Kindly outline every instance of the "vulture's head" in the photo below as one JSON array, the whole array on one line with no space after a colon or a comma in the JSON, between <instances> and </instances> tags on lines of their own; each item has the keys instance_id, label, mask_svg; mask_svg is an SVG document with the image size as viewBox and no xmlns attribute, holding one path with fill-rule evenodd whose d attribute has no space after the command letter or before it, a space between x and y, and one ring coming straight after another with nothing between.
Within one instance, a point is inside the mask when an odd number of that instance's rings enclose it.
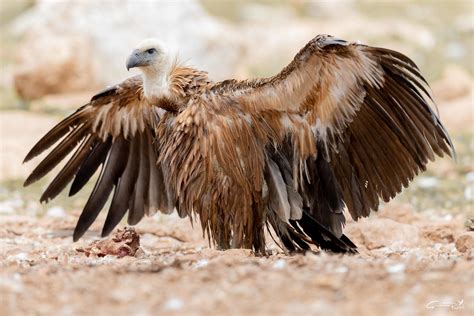
<instances>
[{"instance_id":1,"label":"vulture's head","mask_svg":"<svg viewBox=\"0 0 474 316\"><path fill-rule=\"evenodd\" d=\"M144 72L161 72L168 65L169 61L168 54L163 43L156 39L146 39L139 44L132 52L130 56L127 59L126 64L127 70L134 68L138 68Z\"/></svg>"}]
</instances>

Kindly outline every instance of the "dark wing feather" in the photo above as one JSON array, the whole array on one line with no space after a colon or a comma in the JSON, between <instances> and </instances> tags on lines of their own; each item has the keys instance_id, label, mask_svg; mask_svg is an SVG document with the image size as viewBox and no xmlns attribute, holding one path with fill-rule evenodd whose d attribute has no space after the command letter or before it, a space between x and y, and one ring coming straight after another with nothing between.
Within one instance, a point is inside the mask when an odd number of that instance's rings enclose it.
<instances>
[{"instance_id":1,"label":"dark wing feather","mask_svg":"<svg viewBox=\"0 0 474 316\"><path fill-rule=\"evenodd\" d=\"M42 201L47 201L52 199L58 195L67 185L73 178L83 160L89 155L93 141L93 137L91 135L87 135L82 141L81 145L77 149L74 155L58 174L50 184L44 192L40 199Z\"/></svg>"},{"instance_id":2,"label":"dark wing feather","mask_svg":"<svg viewBox=\"0 0 474 316\"><path fill-rule=\"evenodd\" d=\"M129 203L134 189L138 174L138 170L140 165L140 156L136 154L139 149L140 139L136 137L130 141L130 148L126 166L118 182L117 188L115 189L113 197L102 232L102 236L107 236L120 221L124 216L128 209Z\"/></svg>"},{"instance_id":3,"label":"dark wing feather","mask_svg":"<svg viewBox=\"0 0 474 316\"><path fill-rule=\"evenodd\" d=\"M74 231L73 240L76 241L84 234L97 217L107 201L108 198L118 181L125 167L126 161L122 158L128 156L129 148L129 143L120 137L114 141L98 180L83 210Z\"/></svg>"},{"instance_id":4,"label":"dark wing feather","mask_svg":"<svg viewBox=\"0 0 474 316\"><path fill-rule=\"evenodd\" d=\"M128 223L131 225L138 223L145 214L145 208L148 207L149 184L150 176L149 151L149 147L150 143L147 137L147 133L144 133L141 138L139 148L140 158L138 174L136 181L135 189L133 193L133 197L130 201L130 210L128 216Z\"/></svg>"},{"instance_id":5,"label":"dark wing feather","mask_svg":"<svg viewBox=\"0 0 474 316\"><path fill-rule=\"evenodd\" d=\"M153 146L154 129L158 123L157 108L149 105L144 99L141 78L133 77L118 85L108 88L92 98L90 103L81 108L61 122L43 137L26 156L25 162L40 154L61 140L32 172L25 182L25 186L34 182L47 174L71 153L73 154L42 195L41 201L47 201L55 197L73 180L69 194L74 195L86 184L102 165L100 175L79 219L73 235L74 240L79 239L88 229L103 208L112 192L113 197L102 233L103 237L111 232L129 210L129 222L134 225L145 215L161 210L168 213L174 206L168 205L167 188L164 183L161 168L157 163L157 155Z\"/></svg>"},{"instance_id":6,"label":"dark wing feather","mask_svg":"<svg viewBox=\"0 0 474 316\"><path fill-rule=\"evenodd\" d=\"M75 126L72 130L47 156L32 172L25 181L24 186L30 185L36 181L41 178L49 172L55 167L71 152L84 137L91 125L86 123L80 126Z\"/></svg>"},{"instance_id":7,"label":"dark wing feather","mask_svg":"<svg viewBox=\"0 0 474 316\"><path fill-rule=\"evenodd\" d=\"M87 115L87 112L83 109L87 106L82 106L84 107L79 108L76 112L72 114L57 125L52 129L44 136L41 139L29 152L26 156L23 162L27 162L33 158L41 154L45 150L49 148L70 131L71 128L75 127L81 123Z\"/></svg>"},{"instance_id":8,"label":"dark wing feather","mask_svg":"<svg viewBox=\"0 0 474 316\"><path fill-rule=\"evenodd\" d=\"M69 196L72 196L81 190L83 187L96 172L100 165L104 163L108 153L112 144L112 137L108 137L107 141L103 142L99 140L96 141L90 154L83 161L79 169L75 175L75 177L70 189Z\"/></svg>"},{"instance_id":9,"label":"dark wing feather","mask_svg":"<svg viewBox=\"0 0 474 316\"><path fill-rule=\"evenodd\" d=\"M167 194L165 185L163 172L161 168L155 168L158 158L158 154L157 150L155 146L150 145L149 148L150 179L149 188L149 206L147 210L147 215L152 215L156 210L160 210L165 213L171 213L174 207L173 206L170 208ZM149 131L148 140L152 143L155 138L153 131Z\"/></svg>"},{"instance_id":10,"label":"dark wing feather","mask_svg":"<svg viewBox=\"0 0 474 316\"><path fill-rule=\"evenodd\" d=\"M339 150L331 153L331 164L340 179L347 179L355 176L359 181L358 187L364 207L355 207L350 192L344 194L345 200L351 215L356 219L362 216L367 216L371 210L377 210L379 197L387 202L408 185L410 180L421 171L424 171L429 160L434 160L436 155L441 156L445 154L454 155L454 149L448 134L430 105L431 98L425 81L412 61L399 53L380 48L366 48L368 53L378 59L384 72L383 85L379 88L365 86L367 95L360 110L339 139ZM343 165L348 163L339 159L344 152L350 157L355 156L368 163L362 164L355 162L348 168Z\"/></svg>"}]
</instances>

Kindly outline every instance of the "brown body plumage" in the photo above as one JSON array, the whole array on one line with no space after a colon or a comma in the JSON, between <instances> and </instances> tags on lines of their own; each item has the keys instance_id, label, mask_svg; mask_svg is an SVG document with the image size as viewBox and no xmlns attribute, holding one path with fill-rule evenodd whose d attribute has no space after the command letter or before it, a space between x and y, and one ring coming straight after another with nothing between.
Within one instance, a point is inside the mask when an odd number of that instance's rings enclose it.
<instances>
[{"instance_id":1,"label":"brown body plumage","mask_svg":"<svg viewBox=\"0 0 474 316\"><path fill-rule=\"evenodd\" d=\"M431 107L432 101L426 82L413 62L398 52L351 43L328 36L317 36L301 50L290 64L274 77L244 81L230 80L214 83L203 72L158 58L143 59L143 54L161 54L161 47L147 43L130 57L127 66L142 66L144 75L131 78L94 96L90 102L60 123L41 139L26 157L27 161L62 139L26 180L26 185L44 176L75 148L75 153L41 197L42 202L54 198L72 180L70 195L78 192L102 164L101 174L81 215L74 233L75 240L81 237L98 215L113 190L113 197L102 235L110 233L128 211L128 224L136 224L143 216L159 211L170 214L175 208L181 217L197 217L208 236L221 249L236 247L252 248L259 253L265 253L264 229L271 226L281 246L288 251L309 250L311 244L337 252L354 252L356 247L342 232L345 207L354 219L369 215L371 210L377 210L380 199L388 202L436 155L452 154L453 148L449 136ZM163 69L167 70L164 77L152 77L151 72Z\"/></svg>"}]
</instances>

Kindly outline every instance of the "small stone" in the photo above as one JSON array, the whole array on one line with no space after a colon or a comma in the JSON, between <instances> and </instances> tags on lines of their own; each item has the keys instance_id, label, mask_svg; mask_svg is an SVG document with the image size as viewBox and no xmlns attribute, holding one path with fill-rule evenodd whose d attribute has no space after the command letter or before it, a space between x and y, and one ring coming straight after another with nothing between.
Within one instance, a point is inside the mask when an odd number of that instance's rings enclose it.
<instances>
[{"instance_id":1,"label":"small stone","mask_svg":"<svg viewBox=\"0 0 474 316\"><path fill-rule=\"evenodd\" d=\"M401 263L399 263L387 267L386 271L392 274L399 273L400 273L404 272L406 267L405 268L405 264Z\"/></svg>"},{"instance_id":2,"label":"small stone","mask_svg":"<svg viewBox=\"0 0 474 316\"><path fill-rule=\"evenodd\" d=\"M286 266L286 262L284 260L280 259L278 260L273 264L273 268L278 269L282 269Z\"/></svg>"},{"instance_id":3,"label":"small stone","mask_svg":"<svg viewBox=\"0 0 474 316\"><path fill-rule=\"evenodd\" d=\"M6 201L2 202L0 202L0 214L12 214L16 211L15 210L12 205L11 205Z\"/></svg>"},{"instance_id":4,"label":"small stone","mask_svg":"<svg viewBox=\"0 0 474 316\"><path fill-rule=\"evenodd\" d=\"M55 218L62 218L66 216L66 213L64 209L60 207L56 206L49 209L48 210L46 214L47 216Z\"/></svg>"},{"instance_id":5,"label":"small stone","mask_svg":"<svg viewBox=\"0 0 474 316\"><path fill-rule=\"evenodd\" d=\"M433 242L438 243L450 243L454 242L455 238L454 239L453 229L452 225L448 224L432 224L434 225L429 225L423 228L423 237ZM452 215L448 214L441 219L448 222L452 220Z\"/></svg>"},{"instance_id":6,"label":"small stone","mask_svg":"<svg viewBox=\"0 0 474 316\"><path fill-rule=\"evenodd\" d=\"M207 259L202 259L198 261L197 262L195 266L195 268L201 268L207 266L209 262Z\"/></svg>"},{"instance_id":7,"label":"small stone","mask_svg":"<svg viewBox=\"0 0 474 316\"><path fill-rule=\"evenodd\" d=\"M343 274L344 273L348 272L348 268L345 266L340 266L336 268L335 268L334 272Z\"/></svg>"},{"instance_id":8,"label":"small stone","mask_svg":"<svg viewBox=\"0 0 474 316\"><path fill-rule=\"evenodd\" d=\"M474 249L474 232L467 232L458 237L455 243L455 246L458 251L463 253L468 251Z\"/></svg>"},{"instance_id":9,"label":"small stone","mask_svg":"<svg viewBox=\"0 0 474 316\"><path fill-rule=\"evenodd\" d=\"M446 214L441 218L445 221L452 221L453 217L453 215L451 214Z\"/></svg>"},{"instance_id":10,"label":"small stone","mask_svg":"<svg viewBox=\"0 0 474 316\"><path fill-rule=\"evenodd\" d=\"M18 262L16 263L28 261L29 259L28 254L22 252L17 254L9 256L7 259L7 261L14 262Z\"/></svg>"},{"instance_id":11,"label":"small stone","mask_svg":"<svg viewBox=\"0 0 474 316\"><path fill-rule=\"evenodd\" d=\"M472 219L467 220L466 227L467 227L469 231L474 231L474 218L470 218Z\"/></svg>"},{"instance_id":12,"label":"small stone","mask_svg":"<svg viewBox=\"0 0 474 316\"><path fill-rule=\"evenodd\" d=\"M164 305L164 309L169 310L174 310L174 311L182 309L183 305L184 307L184 303L181 299L177 298L172 298L167 301L166 301Z\"/></svg>"}]
</instances>

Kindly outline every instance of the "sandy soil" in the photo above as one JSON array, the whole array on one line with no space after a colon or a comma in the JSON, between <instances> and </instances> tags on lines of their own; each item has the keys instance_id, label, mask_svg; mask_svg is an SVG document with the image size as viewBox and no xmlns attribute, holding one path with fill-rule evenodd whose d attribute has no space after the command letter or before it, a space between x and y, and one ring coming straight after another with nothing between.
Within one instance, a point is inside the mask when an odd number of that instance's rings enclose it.
<instances>
[{"instance_id":1,"label":"sandy soil","mask_svg":"<svg viewBox=\"0 0 474 316\"><path fill-rule=\"evenodd\" d=\"M39 219L26 215L3 216L0 231L1 300L0 311L1 315L196 315L310 315L326 313L337 315L474 315L474 233L466 226L464 216L429 212L415 213L408 207L392 205L370 219L348 223L347 234L359 245L360 254L343 256L317 252L290 256L284 254L272 243L269 248L271 253L266 257L257 257L248 250L219 251L209 248L196 225L193 230L189 221L167 216L157 216L144 220L136 229L140 237L140 246L134 256L107 255L102 257L82 252L92 243L100 228L98 222L86 238L75 244L70 240L77 214L52 213Z\"/></svg>"}]
</instances>

